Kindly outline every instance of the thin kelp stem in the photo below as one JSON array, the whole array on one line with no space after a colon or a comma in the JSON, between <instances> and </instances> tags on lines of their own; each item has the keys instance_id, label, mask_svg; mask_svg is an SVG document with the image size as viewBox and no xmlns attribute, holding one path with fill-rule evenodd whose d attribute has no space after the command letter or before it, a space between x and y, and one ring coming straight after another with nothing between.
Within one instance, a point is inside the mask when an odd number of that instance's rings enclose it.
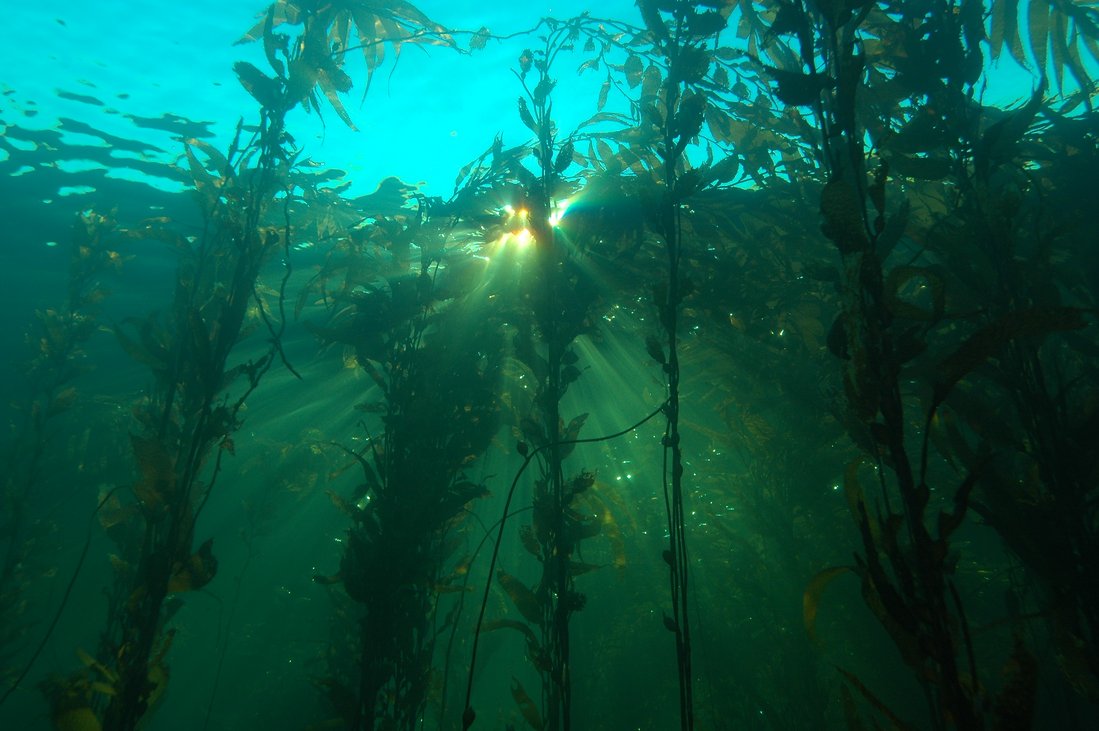
<instances>
[{"instance_id":1,"label":"thin kelp stem","mask_svg":"<svg viewBox=\"0 0 1099 731\"><path fill-rule=\"evenodd\" d=\"M13 432L13 443L4 445L0 491L4 513L0 520L0 535L5 539L0 554L0 657L6 657L9 647L23 635L17 628L28 605L24 598L26 586L21 576L28 557L28 546L35 532L28 519L27 506L46 489L43 473L54 445L56 426L78 401L78 391L73 381L88 368L82 364L85 343L97 329L98 303L108 294L98 278L117 254L108 249L108 242L117 233L113 220L90 211L80 214L73 223L67 299L62 306L36 312L37 324L26 332L26 340L35 347L24 367L26 383L23 397L11 405L24 416ZM20 686L54 630L84 562L92 527L65 595L42 641L0 699L0 706Z\"/></svg>"},{"instance_id":2,"label":"thin kelp stem","mask_svg":"<svg viewBox=\"0 0 1099 731\"><path fill-rule=\"evenodd\" d=\"M83 568L91 542L96 518L100 511L122 487L118 486L106 493L100 500L89 519L88 530L76 565L67 584L57 608L41 639L20 673L0 698L0 706L4 703L13 692L18 689L29 673L51 638L63 613L67 606L76 582L82 572Z\"/></svg>"},{"instance_id":3,"label":"thin kelp stem","mask_svg":"<svg viewBox=\"0 0 1099 731\"><path fill-rule=\"evenodd\" d=\"M665 57L667 70L659 94L662 104L658 113L661 139L657 150L663 187L653 224L664 243L668 269L666 282L653 293L665 337L666 355L661 354L668 398L665 409L666 427L662 442L664 450L663 486L667 511L669 542L664 558L669 568L669 584L672 613L664 619L665 627L675 635L681 730L694 729L694 711L689 600L689 563L684 506L683 461L680 427L680 404L679 311L684 298L691 291L681 272L683 245L682 209L691 190L680 183L686 148L701 131L708 103L707 93L696 87L705 79L711 57L702 45L707 37L724 29L726 19L715 12L700 12L687 3L679 3L666 11L655 0L644 0L638 3L644 22L657 42L657 50ZM662 351L658 343L652 350Z\"/></svg>"},{"instance_id":4,"label":"thin kelp stem","mask_svg":"<svg viewBox=\"0 0 1099 731\"><path fill-rule=\"evenodd\" d=\"M615 439L634 431L664 411L666 402L635 423L626 428L614 433L598 437L565 440L554 445L546 444L530 450L525 456L510 485L498 525L496 540L490 560L485 586L474 632L465 698L465 708L463 712L463 731L469 729L477 718L471 703L472 690L480 637L492 584L506 525L506 519L511 515L510 506L520 479L535 457L554 446L559 448L568 445L603 442Z\"/></svg>"},{"instance_id":5,"label":"thin kelp stem","mask_svg":"<svg viewBox=\"0 0 1099 731\"><path fill-rule=\"evenodd\" d=\"M197 246L182 245L177 284L166 329L155 313L138 331L163 330L166 344L163 354L144 354L145 340L133 341L119 333L131 355L157 363L155 384L142 407L134 411L141 429L130 437L139 478L133 489L140 527L121 549L134 571L120 575L100 654L114 659L117 687L103 714L103 727L109 731L132 731L163 691L167 678L163 662L173 634L165 628L164 603L169 594L201 588L213 578L218 567L209 540L194 550L195 525L215 487L224 453L234 451L232 435L240 425L239 413L281 349L275 330L271 349L256 360L228 369L227 362L239 340L260 271L280 243L278 228L265 226L265 217L290 165L282 119L292 105L285 100L263 111L256 143L237 148L239 156L231 160L197 141L185 148L207 226ZM236 397L229 395L228 386L241 375L247 382ZM200 163L195 149L210 158ZM215 177L210 168L222 171Z\"/></svg>"}]
</instances>

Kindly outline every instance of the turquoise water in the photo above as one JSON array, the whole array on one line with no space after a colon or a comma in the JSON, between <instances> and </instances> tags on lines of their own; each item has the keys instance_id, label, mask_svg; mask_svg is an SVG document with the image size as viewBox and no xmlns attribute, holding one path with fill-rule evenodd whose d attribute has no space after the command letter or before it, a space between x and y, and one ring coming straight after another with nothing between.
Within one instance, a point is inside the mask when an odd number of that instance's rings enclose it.
<instances>
[{"instance_id":1,"label":"turquoise water","mask_svg":"<svg viewBox=\"0 0 1099 731\"><path fill-rule=\"evenodd\" d=\"M252 101L233 76L232 66L237 60L262 61L260 44L234 45L266 7L263 3L198 1L167 9L156 4L53 2L18 4L11 9L10 27L21 29L0 50L6 121L33 129L52 129L60 116L78 119L102 132L155 145L158 159L172 160L179 150L172 136L195 135L226 144L240 115L248 113ZM395 66L389 60L379 71L368 96L363 98L364 83L357 82L346 103L360 132L351 132L330 110L322 115L294 114L295 135L309 156L350 173L356 192L369 193L383 177L394 175L410 182L423 182L431 195L449 194L454 171L483 151L494 133L501 132L509 143L519 143L528 133L514 115L516 91L511 70L526 41L494 42L476 53L460 57L443 49L406 48ZM447 27L479 29L482 25L501 35L532 27L543 16L566 18L589 9L584 2L493 4L430 2L416 5L431 18ZM563 127L582 121L588 111L580 104L570 111L568 100L596 93L602 78L573 76L566 71L561 74L571 93L557 105ZM599 4L596 14L625 18L633 13L632 3L622 0ZM149 179L123 167L110 171L113 177ZM168 130L150 129L146 120L165 120ZM72 143L89 140L75 131L61 138ZM156 183L178 191L179 183L153 179ZM75 172L92 164L73 161L68 169Z\"/></svg>"},{"instance_id":2,"label":"turquoise water","mask_svg":"<svg viewBox=\"0 0 1099 731\"><path fill-rule=\"evenodd\" d=\"M320 111L291 110L273 159L242 138L251 162L220 178L216 159L261 117L232 67L242 60L268 70L262 43L235 43L265 15L263 2L25 2L3 9L9 33L0 47L0 400L5 428L0 549L0 730L462 729L469 677L476 730L668 731L682 727L682 610L693 630L693 729L1094 728L1099 715L1098 618L1091 558L1099 549L1093 430L1099 419L1094 189L1099 157L1095 86L1080 94L1060 45L1048 48L1046 97L1037 97L1036 29L1070 27L1041 0L1024 1L1022 69L1007 50L963 85L951 36L920 3L881 4L861 42L875 73L823 80L805 73L796 31L773 31L787 2L740 3L731 16L763 24L684 43L705 59L703 76L682 87L711 94L691 135L691 92L665 120L667 59L653 46L635 2L415 3L467 48L481 26L502 37L469 52L407 43L376 70L368 94L358 52L349 59L348 127L321 96ZM524 50L540 48L538 20L588 11L631 42L580 74L594 50L565 50L554 64L552 165L529 154L532 135L517 106ZM1074 2L1086 25L1072 51L1098 76L1099 28L1093 4ZM455 178L501 136L500 165L478 185L455 191ZM569 620L571 726L559 719L562 614ZM859 85L858 123L845 127L842 85ZM668 597L680 566L690 577L686 609ZM572 158L563 139L596 113L621 115L580 131ZM670 258L683 301L667 305ZM668 488L682 458L682 506ZM678 4L692 20L716 4ZM1002 6L963 2L955 14L996 9ZM141 667L137 628L152 634ZM786 104L808 83L813 103ZM981 723L958 722L960 707L973 709ZM668 542L686 533L678 564ZM817 38L815 63L834 63Z\"/></svg>"}]
</instances>

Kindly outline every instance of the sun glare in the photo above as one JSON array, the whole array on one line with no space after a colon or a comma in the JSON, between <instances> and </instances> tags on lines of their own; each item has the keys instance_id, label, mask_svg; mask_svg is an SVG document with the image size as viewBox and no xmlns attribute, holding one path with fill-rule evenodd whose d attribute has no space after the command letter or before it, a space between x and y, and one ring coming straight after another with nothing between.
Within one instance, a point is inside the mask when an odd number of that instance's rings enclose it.
<instances>
[{"instance_id":1,"label":"sun glare","mask_svg":"<svg viewBox=\"0 0 1099 731\"><path fill-rule=\"evenodd\" d=\"M572 201L565 199L557 202L549 218L549 224L553 227L557 227L560 223Z\"/></svg>"},{"instance_id":2,"label":"sun glare","mask_svg":"<svg viewBox=\"0 0 1099 731\"><path fill-rule=\"evenodd\" d=\"M497 248L513 245L520 250L525 249L535 243L535 238L529 227L530 221L530 211L524 207L517 207L507 204L500 209L504 223L504 232L495 241L493 245ZM553 207L548 220L549 225L555 228L559 226L571 202L566 199L557 202Z\"/></svg>"}]
</instances>

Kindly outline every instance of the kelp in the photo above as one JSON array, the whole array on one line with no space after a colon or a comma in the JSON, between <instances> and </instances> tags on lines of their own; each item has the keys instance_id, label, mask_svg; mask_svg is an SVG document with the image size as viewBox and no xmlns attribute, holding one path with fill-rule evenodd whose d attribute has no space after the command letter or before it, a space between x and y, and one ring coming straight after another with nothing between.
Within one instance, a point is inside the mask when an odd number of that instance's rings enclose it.
<instances>
[{"instance_id":1,"label":"kelp","mask_svg":"<svg viewBox=\"0 0 1099 731\"><path fill-rule=\"evenodd\" d=\"M367 70L364 98L376 69L384 62L386 45L392 49L394 59L398 59L403 43L458 47L449 32L410 3L401 1L380 3L364 1L333 3L310 0L278 0L271 4L261 20L242 36L238 44L262 40L266 57L277 77L288 90L287 102L320 112L319 91L346 126L356 129L340 98L352 88L352 79L343 68L346 54L355 50L360 51ZM237 71L247 89L263 105L269 97L273 82L248 63L237 64ZM276 30L300 25L301 29L296 38ZM300 49L299 53L288 53L291 47Z\"/></svg>"},{"instance_id":2,"label":"kelp","mask_svg":"<svg viewBox=\"0 0 1099 731\"><path fill-rule=\"evenodd\" d=\"M511 204L528 212L525 225L533 247L529 261L523 263L518 291L527 304L519 305L520 319L514 334L514 355L534 374L535 384L528 413L514 415L520 426L518 451L528 455L527 439L535 446L539 470L534 482L531 524L523 527L525 548L541 565L541 576L535 588L528 587L503 570L497 576L523 618L537 629L539 640L527 653L541 677L541 713L525 695L514 697L525 719L539 730L571 729L571 652L569 626L572 615L584 607L585 597L575 589L571 562L581 540L594 534L582 531L583 519L572 509L574 498L589 488L594 479L587 471L566 479L563 468L588 414L577 415L564 425L559 403L571 384L582 375L572 341L591 328L591 312L598 295L590 276L577 263L567 240L550 220L555 207L568 191L563 175L574 161L574 139L558 140L552 115L554 82L550 73L556 58L579 34L583 21L561 24L551 21L538 49L525 51L519 56L517 75L524 94L517 99L520 119L536 135L532 151L537 174L517 161L511 169L521 187L520 199ZM468 729L476 716L468 704L462 719Z\"/></svg>"},{"instance_id":3,"label":"kelp","mask_svg":"<svg viewBox=\"0 0 1099 731\"><path fill-rule=\"evenodd\" d=\"M482 484L466 477L465 470L482 454L497 426L498 401L494 391L501 363L499 326L494 317L483 317L484 303L474 291L444 294L434 288L440 261L457 262L464 254L424 247L418 270L391 277L385 286L357 281L357 267L347 267L342 290L369 292L347 303L335 303L329 324L313 329L324 340L353 350L355 364L368 374L377 390L360 407L381 421L368 427L364 449L343 448L359 465L363 478L348 498L333 492L332 501L352 519L338 575L314 578L319 584L340 584L359 609L347 641L333 648L326 688L339 690L337 709L350 728L418 728L427 707L436 637L448 627L433 627L441 594L464 591L445 574L455 546L449 537L458 530L467 505L487 492ZM415 224L414 237L426 244L437 226L448 229L452 222L427 218Z\"/></svg>"},{"instance_id":4,"label":"kelp","mask_svg":"<svg viewBox=\"0 0 1099 731\"><path fill-rule=\"evenodd\" d=\"M119 334L124 349L152 370L153 385L133 411L136 420L130 446L137 476L129 491L138 510L128 513L115 508L110 534L119 542L120 556L99 655L109 659L114 689L101 716L104 729L132 729L145 716L168 682L164 659L170 641L168 595L200 588L213 579L217 566L210 539L194 550L197 518L214 490L224 454L233 453L232 433L239 427L242 406L280 352L279 332L260 305L260 313L272 336L272 348L258 358L230 367L228 363L245 331L260 272L275 252L289 249L289 224L280 227L267 218L294 155L286 146L282 118L291 105L284 100L261 111L262 122L252 140L243 139L241 129L227 157L196 140L185 147L185 158L207 229L194 241L155 231L157 226L125 230L128 238L174 241L178 260L177 284L167 311L130 323L138 335Z\"/></svg>"},{"instance_id":5,"label":"kelp","mask_svg":"<svg viewBox=\"0 0 1099 731\"><path fill-rule=\"evenodd\" d=\"M870 16L869 8L823 6L806 11L807 24L820 27L820 37L801 44L801 62L812 68L824 68L836 80L834 89L820 88L818 97L797 101L815 107L822 131L832 136L823 143L829 177L821 193L822 234L834 244L844 263L843 307L830 348L845 360L844 383L855 441L864 444L877 468L882 497L873 503L859 485L856 461L844 482L852 517L860 532L864 552L856 555L856 571L862 580L863 598L926 690L933 724L973 730L986 727L986 708L977 679L979 671L963 605L952 577L955 571L948 540L967 514L973 490L985 470L985 460L966 465L960 485L952 490L952 511L939 511L934 530L929 525L931 497L928 451L932 419L957 382L1016 338L1083 326L1079 316L1063 308L1010 313L974 334L934 367L919 456L914 458L905 443L908 427L901 378L904 364L924 351L933 334L942 337L946 305L943 275L909 264L887 270L883 259L894 246L877 246L887 225L886 184L889 166L884 163L871 179L860 130L858 98L863 92L863 68L877 60L847 42ZM961 88L977 79L965 70L980 53L977 44L980 19L962 12L951 31L943 30L940 19L918 18L930 34L953 32L951 56L958 66L945 66L920 83L945 99L961 102ZM1021 136L1034 112L1033 105L989 130L988 145L974 147L973 170L979 178L1010 155L1011 138ZM806 592L806 621L811 628L816 599L829 571L817 576ZM902 722L849 673L848 680L895 726ZM907 300L905 293L927 289L924 307ZM923 324L905 327L905 319ZM1005 137L1002 148L994 140Z\"/></svg>"},{"instance_id":6,"label":"kelp","mask_svg":"<svg viewBox=\"0 0 1099 731\"><path fill-rule=\"evenodd\" d=\"M497 450L535 468L530 505L499 518L506 566L488 571L494 614L479 629L523 642L530 669L493 700L508 721L540 729L616 723L615 708L572 710L570 683L588 668L572 667L570 621L589 599L581 578L609 563L624 571L639 518L589 470L564 471L606 404L569 402L594 374L602 316L616 335L627 333L673 396L665 405L668 496L700 499L670 512L671 544L654 566L672 571L672 609L652 608L644 581L612 624L601 623L595 656L612 658L652 632L675 634L681 727L693 726L696 701L715 727L741 719L801 726L844 715L850 728L907 727L913 708L890 707L888 681L843 663L834 708L816 659L785 628L800 621L822 651L850 638L825 637L819 610L846 588L839 575L858 576L862 600L924 691L933 728L1026 728L1047 703L1040 689L1094 694L1095 595L1085 557L1094 555L1095 396L1093 275L1082 256L1090 219L1080 201L1096 165L1088 92L1055 106L1044 92L1085 69L1094 18L1072 3L993 2L985 26L980 2L714 2L639 3L641 29L606 17L543 21L515 69L523 91L515 110L533 140L508 148L500 136L456 175L454 194L444 201L390 177L373 194L348 199L342 171L290 169L289 137L266 149L243 136L227 155L190 139L180 161L205 215L225 227L223 192L264 182L254 169L273 164L285 195L278 221L257 227L272 247L297 240L326 250L297 298L297 315L327 314L306 325L355 381L359 434L311 434L309 446L345 461L329 478L356 478L328 495L347 526L338 572L315 579L331 591L337 620L322 688L343 725L360 728L447 724L446 667L433 645L444 631L459 648L463 602L476 552L459 549L473 525L464 520L488 485L470 477L500 420ZM244 417L236 401L277 357L215 369L240 312L197 281L232 270L223 257L199 266L192 240L152 219L129 230L133 240L162 242L181 260L178 290L199 294L154 316L125 319L115 334L174 413L144 409L125 449L135 475L124 490L101 489L97 521L123 548L110 559L118 581L112 610L123 616L163 592L183 596L217 578L214 546L196 523ZM407 41L455 47L450 33L403 3L279 3L250 30L270 68L240 62L234 69L269 132L286 108L330 106L349 126L350 52L363 52L368 78ZM55 723L95 723L97 710L127 696L149 706L165 686L170 608L162 608L146 674L119 665L117 642L81 659L80 677L51 686ZM1018 54L1051 78L1012 110L982 105L979 79L987 49ZM591 117L567 136L554 127L552 103L566 84L549 71L582 46L579 72L599 74ZM1010 582L1034 605L1000 619L990 600L1005 572L973 567L993 530L1018 558ZM737 653L692 660L686 547L677 522L687 516L698 537L690 556L708 582L690 583L708 632ZM280 291L255 284L237 338L282 318ZM589 669L596 687L632 691L671 668L646 662L644 680L609 662ZM173 517L180 527L157 560L134 559L142 528ZM842 521L859 548L853 561L829 556ZM189 428L205 458L191 461L176 445ZM45 413L62 413L82 396L67 386ZM198 424L191 393L219 394ZM610 552L585 557L579 546L599 536ZM500 39L483 27L471 35L471 50ZM779 708L772 697L780 682L797 707ZM810 576L800 598L780 579ZM1008 625L1014 647L983 638ZM667 701L659 691L637 705L650 709ZM666 258L670 277L649 282Z\"/></svg>"},{"instance_id":7,"label":"kelp","mask_svg":"<svg viewBox=\"0 0 1099 731\"><path fill-rule=\"evenodd\" d=\"M5 686L0 704L19 688L45 644L39 646L17 670L18 654L29 625L27 593L33 573L49 571L34 550L43 540L43 526L28 510L49 486L49 478L45 473L51 455L62 451L56 431L60 422L84 399L77 379L91 368L87 363L87 343L100 326L98 321L103 303L109 293L102 277L122 265L124 258L116 249L119 238L116 223L110 216L88 210L78 215L72 224L66 295L61 305L37 310L25 337L29 350L19 368L25 380L21 396L12 402L13 419L0 452L0 644L0 678Z\"/></svg>"}]
</instances>

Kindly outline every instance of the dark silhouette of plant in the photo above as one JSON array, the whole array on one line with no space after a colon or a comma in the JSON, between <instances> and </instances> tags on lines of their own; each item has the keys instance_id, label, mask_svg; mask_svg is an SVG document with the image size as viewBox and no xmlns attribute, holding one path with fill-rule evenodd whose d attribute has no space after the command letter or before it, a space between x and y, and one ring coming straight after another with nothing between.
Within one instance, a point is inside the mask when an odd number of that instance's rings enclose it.
<instances>
[{"instance_id":1,"label":"dark silhouette of plant","mask_svg":"<svg viewBox=\"0 0 1099 731\"><path fill-rule=\"evenodd\" d=\"M195 549L195 523L214 489L223 455L233 451L232 433L240 426L239 411L277 355L277 345L259 358L229 368L228 361L241 337L261 269L275 253L288 249L290 230L273 224L269 216L291 160L283 130L284 107L266 108L255 140L237 143L228 158L213 155L209 163L201 163L193 149L186 150L206 222L206 229L193 245L179 237L180 267L172 307L164 322L155 314L137 326L137 338L118 332L129 353L151 367L155 386L135 412L140 429L131 436L138 477L132 489L138 510L122 551L130 565L119 573L120 593L114 595L102 655L110 658L118 689L104 711L104 729L133 729L160 692L167 677L156 678L171 635L165 635L163 606L168 594L200 588L214 578L217 565L208 540ZM237 394L230 391L238 377L245 382Z\"/></svg>"},{"instance_id":2,"label":"dark silhouette of plant","mask_svg":"<svg viewBox=\"0 0 1099 731\"><path fill-rule=\"evenodd\" d=\"M349 657L342 647L333 648L334 675L322 683L350 729L419 728L425 713L436 637L448 627L435 625L441 595L453 580L446 573L466 504L486 493L483 485L466 477L465 469L481 455L498 427L496 390L501 359L499 325L475 295L454 291L444 298L436 296L434 269L444 251L426 245L433 236L423 229L419 233L426 252L418 272L393 276L383 284L360 282L347 302L337 300L338 316L321 331L324 338L354 348L355 360L381 392L361 408L381 414L380 434L368 435L366 447L353 452L364 478L351 496L337 503L353 520L337 576L317 578L323 583L339 582L360 609L347 649L358 649ZM447 257L448 265L457 266L458 253Z\"/></svg>"},{"instance_id":3,"label":"dark silhouette of plant","mask_svg":"<svg viewBox=\"0 0 1099 731\"><path fill-rule=\"evenodd\" d=\"M102 279L105 272L122 264L122 255L110 248L116 235L114 222L107 217L89 210L78 216L72 229L67 295L61 306L36 311L36 322L26 332L26 341L32 352L24 367L26 381L22 399L12 404L16 420L4 440L0 489L0 637L0 676L8 686L2 695L5 701L26 675L39 652L34 653L21 672L16 670L17 651L31 622L26 616L27 600L24 595L29 581L27 574L36 568L31 554L38 539L35 516L28 514L29 504L43 486L45 461L57 447L59 417L70 411L80 398L74 381L90 367L83 347L97 329L100 304L108 294Z\"/></svg>"},{"instance_id":4,"label":"dark silhouette of plant","mask_svg":"<svg viewBox=\"0 0 1099 731\"><path fill-rule=\"evenodd\" d=\"M662 186L652 194L648 224L664 243L668 268L666 282L655 286L653 297L666 338L663 344L653 338L647 345L650 355L661 364L666 376L668 399L665 409L667 425L664 437L664 495L668 521L669 547L663 556L669 568L672 614L664 617L665 626L675 635L680 695L680 728L694 728L693 672L691 662L689 559L684 511L683 458L680 429L679 310L694 286L682 271L683 249L682 210L691 194L724 174L706 169L685 170L684 152L703 129L708 106L708 95L701 85L706 81L713 61L705 43L726 27L729 10L725 3L702 3L680 2L666 6L652 0L637 3L643 20L651 36L653 55L664 62L663 74L653 63L642 75L644 84L637 114L658 138L655 146Z\"/></svg>"},{"instance_id":5,"label":"dark silhouette of plant","mask_svg":"<svg viewBox=\"0 0 1099 731\"><path fill-rule=\"evenodd\" d=\"M541 48L522 52L517 73L524 92L518 101L520 119L535 135L533 155L538 171L533 174L519 162L511 168L521 187L521 198L511 205L519 211L519 243L529 237L529 252L515 263L521 274L514 341L515 357L525 365L535 379L529 414L519 415L520 453L536 452L539 472L535 479L531 523L520 528L523 547L542 564L542 574L534 588L501 569L496 577L526 622L535 627L538 637L523 623L493 625L489 628L511 626L527 636L528 657L541 676L541 712L517 679L513 683L512 693L526 721L536 729L568 730L572 726L570 621L573 614L584 607L585 597L573 587L578 568L573 557L582 539L599 533L599 523L578 511L573 501L591 486L595 476L585 471L566 478L563 466L588 415L581 414L564 423L559 402L581 373L578 354L571 346L577 337L591 328L591 312L598 296L596 287L577 262L578 253L557 226L557 209L569 192L562 175L573 163L573 140L559 141L552 114L552 93L556 84L550 72L560 53L573 47L584 21L561 23L547 18ZM472 709L466 709L466 728L472 721Z\"/></svg>"},{"instance_id":6,"label":"dark silhouette of plant","mask_svg":"<svg viewBox=\"0 0 1099 731\"><path fill-rule=\"evenodd\" d=\"M126 498L112 492L101 500L99 508L115 514L110 520L101 519L121 548L99 660L87 656L84 671L68 679L54 679L44 686L55 716L70 712L89 714L105 694L109 698L102 712L103 729L133 729L163 691L168 678L164 659L172 641L165 602L169 595L201 588L215 576L217 565L210 540L195 546L195 524L215 488L223 454L233 452L232 434L240 425L239 411L279 352L279 335L255 292L258 274L274 253L289 250L289 222L279 222L274 202L292 162L282 121L291 104L284 99L263 108L259 127L249 140L240 129L228 157L194 140L185 151L206 228L195 240L155 225L125 231L131 238L164 241L174 246L180 259L176 287L168 313L131 322L132 336L121 327L115 332L128 353L151 370L153 385L134 411L138 427L130 436L137 477ZM258 303L260 318L270 326L273 346L266 354L229 368L228 361L241 338L253 303ZM244 379L244 387L233 393L236 379Z\"/></svg>"},{"instance_id":7,"label":"dark silhouette of plant","mask_svg":"<svg viewBox=\"0 0 1099 731\"><path fill-rule=\"evenodd\" d=\"M912 150L898 144L873 175L869 174L865 136L868 129L890 146L888 100L872 96L890 64L901 106L925 98L945 129L964 125L971 110L969 93L981 75L982 18L969 7L946 2L927 8L902 9L899 19L881 14L875 3L798 3L782 6L770 32L795 37L800 48L796 62L768 68L782 102L814 109L821 134L820 149L827 180L821 194L822 232L836 247L843 260L842 311L828 339L831 350L846 361L844 372L848 429L874 465L883 497L874 504L860 487L860 459L848 467L845 490L864 545L854 570L863 581L863 596L924 688L932 727L970 729L1004 726L1006 715L989 707L1015 704L1011 728L1029 725L1028 701L1034 691L1033 657L1017 642L1003 690L995 699L979 684L980 671L963 602L955 581L949 541L969 510L972 492L984 469L984 459L969 463L947 499L933 500L933 484L950 478L927 459L931 426L937 410L961 379L1014 340L1081 326L1078 315L1061 307L1014 310L988 323L958 345L945 325L942 281L932 269L911 264L885 266L904 229L907 207L886 211L888 173L894 158L902 172L930 175L934 158L903 156ZM910 433L904 366L931 345L943 352L928 378L931 394L924 406L919 451L906 445ZM931 66L908 65L912 55L871 53L864 47L864 31L876 37L892 37L905 48L937 55ZM895 724L901 723L856 676L843 671L848 683ZM832 569L819 575L807 595L807 608L823 582L837 573ZM914 301L912 292L926 289L928 296Z\"/></svg>"}]
</instances>

